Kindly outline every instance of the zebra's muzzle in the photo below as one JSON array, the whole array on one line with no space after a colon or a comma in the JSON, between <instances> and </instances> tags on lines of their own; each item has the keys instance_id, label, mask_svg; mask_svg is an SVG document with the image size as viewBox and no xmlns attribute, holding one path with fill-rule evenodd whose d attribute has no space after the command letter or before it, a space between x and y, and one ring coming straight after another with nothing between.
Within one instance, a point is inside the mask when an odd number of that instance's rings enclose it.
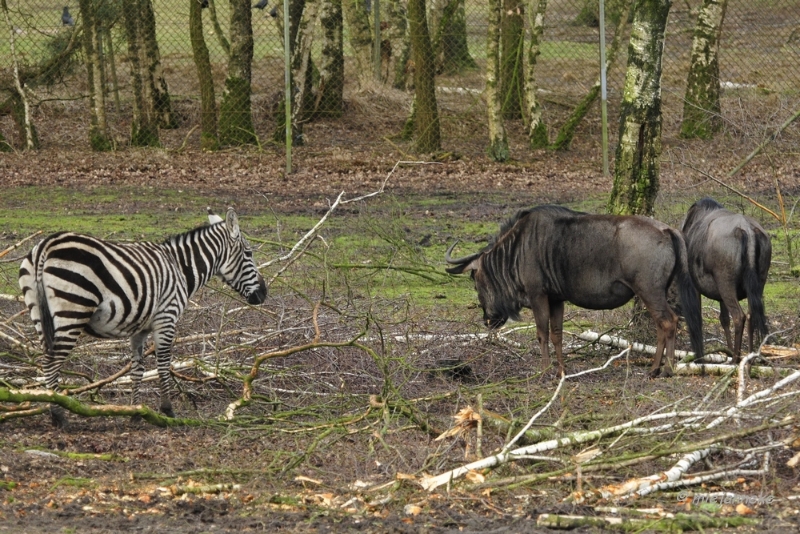
<instances>
[{"instance_id":1,"label":"zebra's muzzle","mask_svg":"<svg viewBox=\"0 0 800 534\"><path fill-rule=\"evenodd\" d=\"M262 304L266 300L267 294L267 286L262 278L259 282L259 288L247 297L247 303L255 305Z\"/></svg>"}]
</instances>

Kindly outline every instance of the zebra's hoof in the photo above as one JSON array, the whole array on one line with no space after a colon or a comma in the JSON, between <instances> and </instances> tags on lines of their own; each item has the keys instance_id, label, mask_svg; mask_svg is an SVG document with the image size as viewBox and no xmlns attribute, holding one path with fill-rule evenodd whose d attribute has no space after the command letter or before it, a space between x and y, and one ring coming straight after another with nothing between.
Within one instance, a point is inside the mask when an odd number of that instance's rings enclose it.
<instances>
[{"instance_id":1,"label":"zebra's hoof","mask_svg":"<svg viewBox=\"0 0 800 534\"><path fill-rule=\"evenodd\" d=\"M135 425L138 425L142 423L143 419L143 417L139 414L135 414L131 416L131 423Z\"/></svg>"},{"instance_id":2,"label":"zebra's hoof","mask_svg":"<svg viewBox=\"0 0 800 534\"><path fill-rule=\"evenodd\" d=\"M175 418L175 414L172 408L170 407L166 407L162 406L160 411L166 416L171 418Z\"/></svg>"}]
</instances>

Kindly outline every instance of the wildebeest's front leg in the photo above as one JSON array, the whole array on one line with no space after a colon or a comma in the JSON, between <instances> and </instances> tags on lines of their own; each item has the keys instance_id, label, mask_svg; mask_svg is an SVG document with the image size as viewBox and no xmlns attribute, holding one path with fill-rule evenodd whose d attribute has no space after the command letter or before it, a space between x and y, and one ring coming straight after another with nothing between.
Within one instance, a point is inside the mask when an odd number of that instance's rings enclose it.
<instances>
[{"instance_id":1,"label":"wildebeest's front leg","mask_svg":"<svg viewBox=\"0 0 800 534\"><path fill-rule=\"evenodd\" d=\"M537 335L537 339L539 343L543 361L544 368L549 368L550 364L549 347L548 343L549 339L550 317L550 305L549 300L546 295L541 295L531 298L531 308L533 313L536 326Z\"/></svg>"},{"instance_id":2,"label":"wildebeest's front leg","mask_svg":"<svg viewBox=\"0 0 800 534\"><path fill-rule=\"evenodd\" d=\"M550 327L550 336L556 353L559 366L559 370L562 377L565 373L562 351L563 330L564 302L562 301L555 302L551 300L549 301Z\"/></svg>"}]
</instances>

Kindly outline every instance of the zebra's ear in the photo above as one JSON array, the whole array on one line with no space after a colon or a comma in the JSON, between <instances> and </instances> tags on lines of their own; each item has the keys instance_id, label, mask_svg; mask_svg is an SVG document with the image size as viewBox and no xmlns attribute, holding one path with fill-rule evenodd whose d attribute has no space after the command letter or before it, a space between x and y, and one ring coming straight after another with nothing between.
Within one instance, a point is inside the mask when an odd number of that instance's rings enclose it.
<instances>
[{"instance_id":1,"label":"zebra's ear","mask_svg":"<svg viewBox=\"0 0 800 534\"><path fill-rule=\"evenodd\" d=\"M209 222L212 225L221 222L223 222L223 219L218 215L213 212L210 207L207 207L208 216Z\"/></svg>"},{"instance_id":2,"label":"zebra's ear","mask_svg":"<svg viewBox=\"0 0 800 534\"><path fill-rule=\"evenodd\" d=\"M235 239L239 238L240 234L240 230L238 221L238 217L233 208L229 208L226 215L226 225L231 237Z\"/></svg>"}]
</instances>

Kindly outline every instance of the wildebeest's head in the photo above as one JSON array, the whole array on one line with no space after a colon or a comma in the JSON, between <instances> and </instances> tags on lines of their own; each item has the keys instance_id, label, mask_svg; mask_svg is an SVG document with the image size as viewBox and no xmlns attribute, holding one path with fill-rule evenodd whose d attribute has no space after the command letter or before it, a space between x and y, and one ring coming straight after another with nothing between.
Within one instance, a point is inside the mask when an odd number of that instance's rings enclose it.
<instances>
[{"instance_id":1,"label":"wildebeest's head","mask_svg":"<svg viewBox=\"0 0 800 534\"><path fill-rule=\"evenodd\" d=\"M519 320L522 306L519 297L519 292L515 290L516 285L513 280L507 260L502 253L502 248L498 250L497 244L491 242L483 250L461 258L453 259L450 254L458 242L457 241L446 251L445 260L454 266L445 270L451 274L461 274L465 272L469 272L474 281L480 304L483 310L483 320L485 325L491 329L496 329L502 327L508 319Z\"/></svg>"}]
</instances>

